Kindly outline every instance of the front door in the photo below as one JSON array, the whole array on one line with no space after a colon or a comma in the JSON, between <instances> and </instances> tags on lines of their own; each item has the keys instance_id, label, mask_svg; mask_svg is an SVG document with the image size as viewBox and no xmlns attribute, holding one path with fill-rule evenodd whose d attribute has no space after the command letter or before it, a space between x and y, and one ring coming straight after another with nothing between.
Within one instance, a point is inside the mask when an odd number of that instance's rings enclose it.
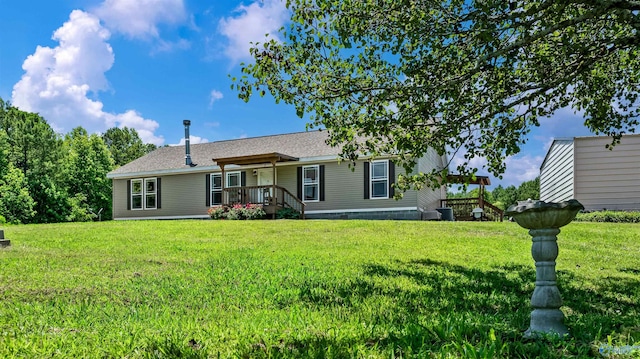
<instances>
[{"instance_id":1,"label":"front door","mask_svg":"<svg viewBox=\"0 0 640 359\"><path fill-rule=\"evenodd\" d=\"M258 186L269 186L273 185L273 168L265 168L263 169L257 169L257 182ZM273 198L272 187L267 188L259 190L259 200L265 204L269 204L272 198Z\"/></svg>"}]
</instances>

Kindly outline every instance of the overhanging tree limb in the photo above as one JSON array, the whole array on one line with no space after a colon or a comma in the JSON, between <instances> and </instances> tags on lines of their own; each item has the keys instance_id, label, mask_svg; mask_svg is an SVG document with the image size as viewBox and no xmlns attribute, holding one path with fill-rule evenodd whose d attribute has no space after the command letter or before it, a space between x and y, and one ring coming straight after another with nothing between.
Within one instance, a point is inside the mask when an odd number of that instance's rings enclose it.
<instances>
[{"instance_id":1,"label":"overhanging tree limb","mask_svg":"<svg viewBox=\"0 0 640 359\"><path fill-rule=\"evenodd\" d=\"M487 170L497 175L504 171L504 157L517 153L531 127L539 124L538 118L551 115L560 108L569 106L586 113L585 124L594 131L613 135L615 140L638 125L638 96L640 77L639 48L640 44L638 2L613 0L553 1L450 0L437 2L414 0L381 0L373 2L354 0L291 0L292 22L283 33L284 42L270 41L251 49L256 62L243 67L244 77L234 82L240 97L247 101L253 93L268 91L279 101L294 105L299 115L308 115L312 125L327 127L332 145L343 145L342 157L353 161L359 153L396 153L408 170L431 147L441 154L465 147L469 154L459 170L467 175L477 171L468 164L474 155L488 158ZM418 179L431 185L438 185L446 178L438 169ZM498 140L492 135L496 130L502 134Z\"/></svg>"}]
</instances>

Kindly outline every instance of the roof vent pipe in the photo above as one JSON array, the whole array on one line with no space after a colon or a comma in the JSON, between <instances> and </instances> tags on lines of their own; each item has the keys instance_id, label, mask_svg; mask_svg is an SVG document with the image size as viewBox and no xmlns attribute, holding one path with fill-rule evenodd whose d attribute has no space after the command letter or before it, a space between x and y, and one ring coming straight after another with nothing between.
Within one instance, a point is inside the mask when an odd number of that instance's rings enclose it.
<instances>
[{"instance_id":1,"label":"roof vent pipe","mask_svg":"<svg viewBox=\"0 0 640 359\"><path fill-rule=\"evenodd\" d=\"M191 121L189 120L183 120L183 124L185 127L185 164L191 167L195 167L197 165L192 162L192 161L190 153L190 137L189 128Z\"/></svg>"}]
</instances>

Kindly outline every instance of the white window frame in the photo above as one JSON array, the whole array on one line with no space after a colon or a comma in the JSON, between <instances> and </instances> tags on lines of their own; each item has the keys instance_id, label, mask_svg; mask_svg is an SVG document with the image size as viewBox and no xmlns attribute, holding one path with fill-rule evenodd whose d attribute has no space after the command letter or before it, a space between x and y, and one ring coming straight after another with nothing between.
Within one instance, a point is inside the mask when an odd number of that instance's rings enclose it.
<instances>
[{"instance_id":1,"label":"white window frame","mask_svg":"<svg viewBox=\"0 0 640 359\"><path fill-rule=\"evenodd\" d=\"M307 203L316 202L320 201L319 195L320 196L320 165L312 165L310 166L302 166L302 179L301 177L302 184L302 196L303 202ZM306 200L306 187L313 187L314 185L317 189L315 192L317 198ZM312 169L316 171L315 181L305 182L306 178L305 174L308 169Z\"/></svg>"},{"instance_id":2,"label":"white window frame","mask_svg":"<svg viewBox=\"0 0 640 359\"><path fill-rule=\"evenodd\" d=\"M130 195L130 210L144 210L144 181L141 177L140 179L131 179L130 190L129 197ZM134 208L134 197L140 197L140 208ZM136 193L134 193L134 191L135 183L139 183L140 187L140 191Z\"/></svg>"},{"instance_id":3,"label":"white window frame","mask_svg":"<svg viewBox=\"0 0 640 359\"><path fill-rule=\"evenodd\" d=\"M144 209L147 210L153 210L157 209L157 178L145 178L144 181ZM153 196L154 200L154 206L147 206L147 199L149 196ZM148 191L147 188L147 183L148 183L153 181L154 185L153 186L154 190L152 191Z\"/></svg>"},{"instance_id":4,"label":"white window frame","mask_svg":"<svg viewBox=\"0 0 640 359\"><path fill-rule=\"evenodd\" d=\"M226 177L225 188L240 187L242 186L242 179L241 172L239 171L236 171L232 172L228 172L226 173ZM228 185L230 184L230 177L233 175L237 175L238 180L237 183L239 183L235 186Z\"/></svg>"},{"instance_id":5,"label":"white window frame","mask_svg":"<svg viewBox=\"0 0 640 359\"><path fill-rule=\"evenodd\" d=\"M131 186L129 195L130 197L130 210L156 210L157 208L158 189L157 188L157 177L150 178L143 178L131 179ZM154 200L155 206L147 206L147 196L154 196ZM134 197L140 197L141 207L139 208L134 208ZM147 191L147 182L154 182L154 191ZM135 183L139 183L141 188L140 192L134 193Z\"/></svg>"},{"instance_id":6,"label":"white window frame","mask_svg":"<svg viewBox=\"0 0 640 359\"><path fill-rule=\"evenodd\" d=\"M210 174L210 206L214 206L221 205L222 203L222 174L220 173L212 173L214 174ZM220 197L221 201L220 203L215 203L214 198L214 193L220 193ZM215 181L214 177L219 177L220 179L220 187L218 188L215 187Z\"/></svg>"},{"instance_id":7,"label":"white window frame","mask_svg":"<svg viewBox=\"0 0 640 359\"><path fill-rule=\"evenodd\" d=\"M370 193L370 199L389 199L389 160L377 160L371 162L370 168L369 179ZM385 183L385 196L375 196L373 189L374 187L374 183ZM374 169L375 166L381 164L382 162L385 166L385 172L384 176L380 177L374 177L375 170Z\"/></svg>"}]
</instances>

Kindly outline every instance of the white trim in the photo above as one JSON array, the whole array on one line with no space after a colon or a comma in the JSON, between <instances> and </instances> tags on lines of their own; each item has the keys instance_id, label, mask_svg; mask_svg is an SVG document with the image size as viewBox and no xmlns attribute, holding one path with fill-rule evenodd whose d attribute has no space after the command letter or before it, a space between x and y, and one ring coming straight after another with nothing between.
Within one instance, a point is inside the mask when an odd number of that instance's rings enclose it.
<instances>
[{"instance_id":1,"label":"white trim","mask_svg":"<svg viewBox=\"0 0 640 359\"><path fill-rule=\"evenodd\" d=\"M156 210L157 208L157 177L151 177L149 178L145 178L144 181L144 187L143 185L144 190L143 203L145 211L146 210ZM153 195L154 197L154 202L155 206L151 207L147 207L147 198L149 195ZM154 184L154 190L151 194L147 190L147 183L149 182L153 182Z\"/></svg>"},{"instance_id":2,"label":"white trim","mask_svg":"<svg viewBox=\"0 0 640 359\"><path fill-rule=\"evenodd\" d=\"M355 209L341 209L323 210L305 211L305 214L317 214L338 213L362 212L374 212L397 211L403 211L418 210L418 207L396 207L394 208L377 208Z\"/></svg>"},{"instance_id":3,"label":"white trim","mask_svg":"<svg viewBox=\"0 0 640 359\"><path fill-rule=\"evenodd\" d=\"M126 217L114 218L114 220L149 220L170 219L204 219L211 218L207 215L195 215L191 216L187 215L182 215L184 216L161 216L139 217Z\"/></svg>"},{"instance_id":4,"label":"white trim","mask_svg":"<svg viewBox=\"0 0 640 359\"><path fill-rule=\"evenodd\" d=\"M212 207L217 206L222 204L222 192L223 194L222 187L222 173L220 172L218 173L210 173L209 176L210 186L209 191L209 195L210 207ZM219 175L220 179L220 186L219 190L214 189L214 184L215 182L214 177ZM214 203L214 193L220 193L221 203Z\"/></svg>"},{"instance_id":5,"label":"white trim","mask_svg":"<svg viewBox=\"0 0 640 359\"><path fill-rule=\"evenodd\" d=\"M149 176L153 176L162 177L162 175L181 174L205 173L210 172L220 171L220 168L217 166L198 167L197 171L192 168L184 169L176 169L156 170L152 171L132 172L117 174L113 174L109 173L105 176L110 179L126 179Z\"/></svg>"},{"instance_id":6,"label":"white trim","mask_svg":"<svg viewBox=\"0 0 640 359\"><path fill-rule=\"evenodd\" d=\"M242 187L242 176L241 171L231 171L229 172L225 172L226 176L223 188L229 188ZM229 184L231 175L236 175L239 177L237 178L238 184L235 186L230 186Z\"/></svg>"},{"instance_id":7,"label":"white trim","mask_svg":"<svg viewBox=\"0 0 640 359\"><path fill-rule=\"evenodd\" d=\"M309 162L336 162L340 160L339 156L337 155L329 155L327 156L306 157L303 157L299 158L298 162L300 163ZM288 162L291 163L293 162Z\"/></svg>"},{"instance_id":8,"label":"white trim","mask_svg":"<svg viewBox=\"0 0 640 359\"><path fill-rule=\"evenodd\" d=\"M370 161L369 182L369 200L389 199L389 185L390 181L389 170L390 165L388 159L381 160L376 160ZM385 175L383 180L376 178L374 182L386 182L385 190L386 188L386 196L379 196L373 197L374 172L373 165L378 163L386 163L385 170Z\"/></svg>"},{"instance_id":9,"label":"white trim","mask_svg":"<svg viewBox=\"0 0 640 359\"><path fill-rule=\"evenodd\" d=\"M145 206L144 205L145 198L144 193L144 187L145 183L143 178L136 178L130 180L130 190L128 196L129 194L130 200L130 206L129 210L136 211L140 210L144 210ZM140 208L134 208L134 191L133 193L134 186L134 182L140 182L140 194L136 193L135 196L140 196Z\"/></svg>"},{"instance_id":10,"label":"white trim","mask_svg":"<svg viewBox=\"0 0 640 359\"><path fill-rule=\"evenodd\" d=\"M312 165L302 166L302 174L301 178L302 194L303 199L301 200L305 203L313 203L320 202L320 166L316 164ZM317 186L317 191L316 193L317 199L309 200L304 199L305 195L305 186ZM314 183L305 183L305 169L309 168L313 168L316 173L316 179Z\"/></svg>"}]
</instances>

